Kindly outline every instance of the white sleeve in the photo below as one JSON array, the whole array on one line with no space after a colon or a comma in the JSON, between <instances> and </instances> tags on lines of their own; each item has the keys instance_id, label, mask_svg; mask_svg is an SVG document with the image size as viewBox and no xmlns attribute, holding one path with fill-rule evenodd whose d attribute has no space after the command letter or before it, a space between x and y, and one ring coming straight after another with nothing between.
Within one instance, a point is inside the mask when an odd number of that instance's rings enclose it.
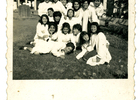
<instances>
[{"instance_id":1,"label":"white sleeve","mask_svg":"<svg viewBox=\"0 0 140 100\"><path fill-rule=\"evenodd\" d=\"M82 27L82 31L86 31L87 32L88 19L89 15L88 11L84 12L83 14Z\"/></svg>"},{"instance_id":2,"label":"white sleeve","mask_svg":"<svg viewBox=\"0 0 140 100\"><path fill-rule=\"evenodd\" d=\"M82 45L82 52L81 52L75 57L78 59L82 58L86 53L87 52L86 47L85 49Z\"/></svg>"},{"instance_id":3,"label":"white sleeve","mask_svg":"<svg viewBox=\"0 0 140 100\"><path fill-rule=\"evenodd\" d=\"M92 9L91 12L92 16L91 14L92 18L92 22L98 22L96 23L100 24L99 21L98 16L96 14L95 9Z\"/></svg>"},{"instance_id":4,"label":"white sleeve","mask_svg":"<svg viewBox=\"0 0 140 100\"><path fill-rule=\"evenodd\" d=\"M42 27L40 23L38 23L36 28L36 32L39 37L43 37L44 35L41 30L41 26Z\"/></svg>"},{"instance_id":5,"label":"white sleeve","mask_svg":"<svg viewBox=\"0 0 140 100\"><path fill-rule=\"evenodd\" d=\"M61 8L61 12L65 15L67 15L67 11L61 2L59 2L59 4Z\"/></svg>"}]
</instances>

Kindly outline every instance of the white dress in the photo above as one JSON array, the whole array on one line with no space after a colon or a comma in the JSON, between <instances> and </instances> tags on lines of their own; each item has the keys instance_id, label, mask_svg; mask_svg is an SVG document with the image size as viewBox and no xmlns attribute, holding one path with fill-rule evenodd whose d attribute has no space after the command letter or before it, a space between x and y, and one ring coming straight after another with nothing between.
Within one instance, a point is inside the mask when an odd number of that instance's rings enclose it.
<instances>
[{"instance_id":1,"label":"white dress","mask_svg":"<svg viewBox=\"0 0 140 100\"><path fill-rule=\"evenodd\" d=\"M47 3L45 2L41 3L40 3L38 7L38 15L40 15L40 16L44 14L48 14L47 9L48 11L48 8L52 7L52 2Z\"/></svg>"},{"instance_id":2,"label":"white dress","mask_svg":"<svg viewBox=\"0 0 140 100\"><path fill-rule=\"evenodd\" d=\"M66 44L62 42L58 42L50 41L47 42L42 40L40 40L36 43L35 48L34 46L31 52L31 54L36 53L34 52L43 53L52 53L53 55L58 57L62 55L66 55L64 54L66 53L62 52L62 48L63 50L66 46Z\"/></svg>"},{"instance_id":3,"label":"white dress","mask_svg":"<svg viewBox=\"0 0 140 100\"><path fill-rule=\"evenodd\" d=\"M96 14L95 8L89 6L84 12L83 10L82 23L82 31L86 31L87 33L88 29L87 31L88 26L87 28L88 24L88 20L90 23L94 22L98 22L96 23L100 24L99 21L98 16Z\"/></svg>"},{"instance_id":4,"label":"white dress","mask_svg":"<svg viewBox=\"0 0 140 100\"><path fill-rule=\"evenodd\" d=\"M91 51L95 49L94 48L96 45L96 49L97 55L94 56L89 58L86 63L87 64L88 64L92 66L101 65L99 64L104 64L105 62L109 63L112 58L108 49L108 46L106 46L110 44L109 43L106 39L105 35L101 32L97 35L92 35L91 38L90 44L89 45L91 46L86 46L88 47L84 49L83 47L82 52L77 55L76 58L79 59L84 56L87 51ZM100 60L98 63L96 60L97 57L101 59Z\"/></svg>"},{"instance_id":5,"label":"white dress","mask_svg":"<svg viewBox=\"0 0 140 100\"><path fill-rule=\"evenodd\" d=\"M45 25L45 26L40 23L38 23L36 27L36 34L34 38L34 42L39 41L37 40L41 38L39 37L43 38L44 35L48 35L49 37L48 29L48 25Z\"/></svg>"},{"instance_id":6,"label":"white dress","mask_svg":"<svg viewBox=\"0 0 140 100\"><path fill-rule=\"evenodd\" d=\"M57 3L52 3L52 7L54 10L55 11L59 11L63 14L61 15L65 14L66 16L67 12L67 11L63 5L60 1L55 2Z\"/></svg>"},{"instance_id":7,"label":"white dress","mask_svg":"<svg viewBox=\"0 0 140 100\"><path fill-rule=\"evenodd\" d=\"M66 34L66 35L61 32L59 33L58 34L58 42L62 42L66 44L71 41L71 34Z\"/></svg>"}]
</instances>

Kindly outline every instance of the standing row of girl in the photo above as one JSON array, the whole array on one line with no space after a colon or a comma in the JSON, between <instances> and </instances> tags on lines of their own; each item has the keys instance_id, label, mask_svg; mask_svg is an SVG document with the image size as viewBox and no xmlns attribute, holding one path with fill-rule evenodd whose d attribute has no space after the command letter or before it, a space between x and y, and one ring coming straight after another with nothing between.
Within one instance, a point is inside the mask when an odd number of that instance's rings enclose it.
<instances>
[{"instance_id":1,"label":"standing row of girl","mask_svg":"<svg viewBox=\"0 0 140 100\"><path fill-rule=\"evenodd\" d=\"M82 27L82 31L86 31L86 32L90 31L88 29L90 23L93 22L97 22L99 25L100 23L98 18L102 16L104 14L104 10L103 6L101 2L101 0L91 0L93 1L87 0L73 0L73 2L70 1L72 0L50 0L52 1L48 0L44 0L44 2L39 4L38 11L39 16L43 16L41 15L45 14L49 16L50 16L50 8L51 10L51 11L56 12L60 12L61 14L61 19L60 17L61 21L60 26L62 26L62 23L67 22L70 24L71 27L71 29L73 25L77 23L81 25ZM52 15L51 18L52 20Z\"/></svg>"}]
</instances>

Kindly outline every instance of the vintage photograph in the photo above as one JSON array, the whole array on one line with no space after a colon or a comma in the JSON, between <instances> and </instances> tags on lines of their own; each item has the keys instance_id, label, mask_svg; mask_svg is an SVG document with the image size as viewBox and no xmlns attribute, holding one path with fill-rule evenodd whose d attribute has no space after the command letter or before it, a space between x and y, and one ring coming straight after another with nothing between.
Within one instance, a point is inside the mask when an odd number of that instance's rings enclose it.
<instances>
[{"instance_id":1,"label":"vintage photograph","mask_svg":"<svg viewBox=\"0 0 140 100\"><path fill-rule=\"evenodd\" d=\"M128 0L13 0L13 51L12 76L13 80L36 80L41 79L45 80L56 79L89 79L128 79L128 38L128 23L129 19L128 14L129 14L128 5ZM129 33L130 35L135 33Z\"/></svg>"}]
</instances>

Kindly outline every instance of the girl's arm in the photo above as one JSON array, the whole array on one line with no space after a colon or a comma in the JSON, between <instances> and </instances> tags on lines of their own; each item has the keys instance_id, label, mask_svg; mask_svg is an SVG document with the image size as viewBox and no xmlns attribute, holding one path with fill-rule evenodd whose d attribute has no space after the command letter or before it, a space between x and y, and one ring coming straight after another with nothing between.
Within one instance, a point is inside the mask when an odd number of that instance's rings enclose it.
<instances>
[{"instance_id":1,"label":"girl's arm","mask_svg":"<svg viewBox=\"0 0 140 100\"><path fill-rule=\"evenodd\" d=\"M75 57L78 59L82 58L86 53L87 55L87 49L82 46L82 52L81 52Z\"/></svg>"},{"instance_id":2,"label":"girl's arm","mask_svg":"<svg viewBox=\"0 0 140 100\"><path fill-rule=\"evenodd\" d=\"M38 22L36 29L36 31L39 38L40 36L40 38L44 36L45 33L46 32L41 30L42 25L39 23Z\"/></svg>"}]
</instances>

